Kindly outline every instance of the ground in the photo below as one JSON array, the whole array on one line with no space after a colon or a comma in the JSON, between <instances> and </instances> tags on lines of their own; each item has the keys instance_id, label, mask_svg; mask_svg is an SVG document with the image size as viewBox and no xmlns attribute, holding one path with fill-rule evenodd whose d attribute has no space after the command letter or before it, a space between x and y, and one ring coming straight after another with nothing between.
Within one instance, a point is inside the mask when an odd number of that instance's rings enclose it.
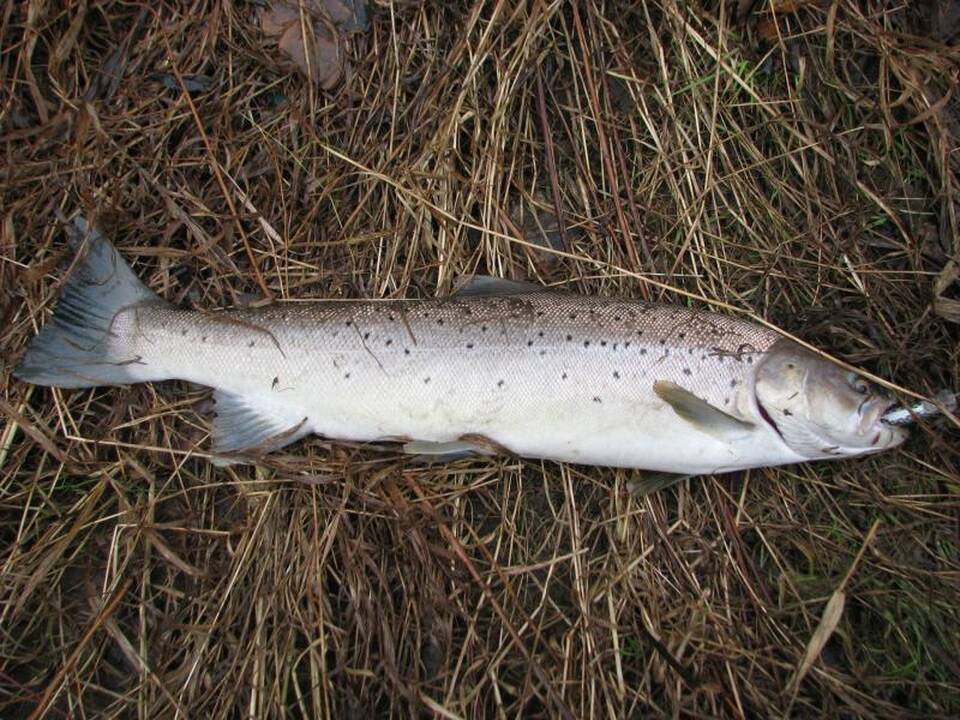
<instances>
[{"instance_id":1,"label":"ground","mask_svg":"<svg viewBox=\"0 0 960 720\"><path fill-rule=\"evenodd\" d=\"M61 717L943 717L960 715L960 640L957 425L948 421L921 426L903 449L866 459L698 478L650 495L636 493L638 473L500 457L429 467L413 465L393 449L305 440L253 467L215 468L205 458L208 391L178 383L63 392L29 387L10 376L29 339L51 312L70 256L57 216L81 210L108 232L150 287L173 302L210 309L259 302L331 297L422 297L448 293L461 275L482 272L594 294L651 298L762 319L910 393L929 394L958 382L957 230L960 118L956 4L793 0L722 2L374 2L357 18L338 0L307 0L278 30L254 2L7 1L0 12L0 334L0 715Z\"/></svg>"}]
</instances>

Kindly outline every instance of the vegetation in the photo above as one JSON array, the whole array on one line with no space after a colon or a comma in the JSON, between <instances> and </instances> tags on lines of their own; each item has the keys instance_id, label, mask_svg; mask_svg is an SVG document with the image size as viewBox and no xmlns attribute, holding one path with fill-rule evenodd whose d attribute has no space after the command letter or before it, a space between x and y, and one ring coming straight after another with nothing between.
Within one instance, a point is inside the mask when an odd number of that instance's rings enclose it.
<instances>
[{"instance_id":1,"label":"vegetation","mask_svg":"<svg viewBox=\"0 0 960 720\"><path fill-rule=\"evenodd\" d=\"M62 717L940 717L960 715L958 495L960 479L956 421L924 425L904 449L870 459L698 478L645 497L632 491L637 473L500 457L432 466L413 465L393 448L305 440L253 467L214 468L205 458L207 391L177 383L68 392L31 388L9 376L28 340L50 312L70 256L57 215L80 209L103 228L150 286L172 301L207 308L322 297L414 297L448 293L461 275L482 272L595 294L618 294L747 313L915 394L957 387L960 176L956 2L782 1L374 2L349 35L308 0L302 9L324 24L324 72L300 73L289 49L262 28L253 3L9 2L0 11L0 383L0 715Z\"/></svg>"}]
</instances>

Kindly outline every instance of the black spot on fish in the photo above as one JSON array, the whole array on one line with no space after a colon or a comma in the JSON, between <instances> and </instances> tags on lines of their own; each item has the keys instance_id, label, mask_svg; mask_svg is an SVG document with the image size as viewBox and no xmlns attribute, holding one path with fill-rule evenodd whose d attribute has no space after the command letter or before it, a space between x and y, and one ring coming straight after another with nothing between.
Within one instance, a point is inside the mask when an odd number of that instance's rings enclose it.
<instances>
[{"instance_id":1,"label":"black spot on fish","mask_svg":"<svg viewBox=\"0 0 960 720\"><path fill-rule=\"evenodd\" d=\"M404 348L404 354L406 355L410 355L410 352L409 348Z\"/></svg>"},{"instance_id":2,"label":"black spot on fish","mask_svg":"<svg viewBox=\"0 0 960 720\"><path fill-rule=\"evenodd\" d=\"M683 374L687 376L689 376L692 374L690 369L688 368L684 368L683 370Z\"/></svg>"},{"instance_id":3,"label":"black spot on fish","mask_svg":"<svg viewBox=\"0 0 960 720\"><path fill-rule=\"evenodd\" d=\"M388 314L388 320L391 322L395 322L395 319L394 315L390 314Z\"/></svg>"},{"instance_id":4,"label":"black spot on fish","mask_svg":"<svg viewBox=\"0 0 960 720\"><path fill-rule=\"evenodd\" d=\"M695 348L690 346L688 354L691 355L693 355L695 350Z\"/></svg>"},{"instance_id":5,"label":"black spot on fish","mask_svg":"<svg viewBox=\"0 0 960 720\"><path fill-rule=\"evenodd\" d=\"M594 403L598 403L598 404L602 402L600 398L596 396L595 395L592 399Z\"/></svg>"},{"instance_id":6,"label":"black spot on fish","mask_svg":"<svg viewBox=\"0 0 960 720\"><path fill-rule=\"evenodd\" d=\"M568 334L566 336L566 340L568 341L572 341L572 335Z\"/></svg>"},{"instance_id":7,"label":"black spot on fish","mask_svg":"<svg viewBox=\"0 0 960 720\"><path fill-rule=\"evenodd\" d=\"M613 377L616 379L620 379L620 374L618 371L614 371L613 373Z\"/></svg>"},{"instance_id":8,"label":"black spot on fish","mask_svg":"<svg viewBox=\"0 0 960 720\"><path fill-rule=\"evenodd\" d=\"M529 347L533 345L534 341L532 340L528 340L527 342L527 346Z\"/></svg>"},{"instance_id":9,"label":"black spot on fish","mask_svg":"<svg viewBox=\"0 0 960 720\"><path fill-rule=\"evenodd\" d=\"M207 338L206 334L201 337L201 342L206 342Z\"/></svg>"},{"instance_id":10,"label":"black spot on fish","mask_svg":"<svg viewBox=\"0 0 960 720\"><path fill-rule=\"evenodd\" d=\"M642 337L644 333L644 331L642 330L637 330L636 334L638 337Z\"/></svg>"},{"instance_id":11,"label":"black spot on fish","mask_svg":"<svg viewBox=\"0 0 960 720\"><path fill-rule=\"evenodd\" d=\"M640 351L640 355L646 355L647 353L647 349L645 348L641 348Z\"/></svg>"},{"instance_id":12,"label":"black spot on fish","mask_svg":"<svg viewBox=\"0 0 960 720\"><path fill-rule=\"evenodd\" d=\"M431 378L429 377L425 377L423 381L425 383L423 384L428 384L431 382Z\"/></svg>"},{"instance_id":13,"label":"black spot on fish","mask_svg":"<svg viewBox=\"0 0 960 720\"><path fill-rule=\"evenodd\" d=\"M542 338L544 337L544 333L543 331L539 331L538 333L538 337Z\"/></svg>"},{"instance_id":14,"label":"black spot on fish","mask_svg":"<svg viewBox=\"0 0 960 720\"><path fill-rule=\"evenodd\" d=\"M255 345L255 341L249 341L248 344L248 348L253 348Z\"/></svg>"},{"instance_id":15,"label":"black spot on fish","mask_svg":"<svg viewBox=\"0 0 960 720\"><path fill-rule=\"evenodd\" d=\"M678 335L679 339L683 340L686 336L686 333L682 332L681 331Z\"/></svg>"},{"instance_id":16,"label":"black spot on fish","mask_svg":"<svg viewBox=\"0 0 960 720\"><path fill-rule=\"evenodd\" d=\"M499 379L496 386L501 388L504 386L505 382L503 379Z\"/></svg>"},{"instance_id":17,"label":"black spot on fish","mask_svg":"<svg viewBox=\"0 0 960 720\"><path fill-rule=\"evenodd\" d=\"M545 313L544 311L540 310L536 312L536 317L542 317Z\"/></svg>"},{"instance_id":18,"label":"black spot on fish","mask_svg":"<svg viewBox=\"0 0 960 720\"><path fill-rule=\"evenodd\" d=\"M385 345L388 346L392 345L393 341L392 339L388 339L385 341Z\"/></svg>"},{"instance_id":19,"label":"black spot on fish","mask_svg":"<svg viewBox=\"0 0 960 720\"><path fill-rule=\"evenodd\" d=\"M631 341L625 341L624 346L625 348L629 348L631 344Z\"/></svg>"},{"instance_id":20,"label":"black spot on fish","mask_svg":"<svg viewBox=\"0 0 960 720\"><path fill-rule=\"evenodd\" d=\"M351 373L350 372L346 372L344 375L345 380L346 379L349 379L351 375Z\"/></svg>"},{"instance_id":21,"label":"black spot on fish","mask_svg":"<svg viewBox=\"0 0 960 720\"><path fill-rule=\"evenodd\" d=\"M754 360L755 359L751 356L748 356L747 359L748 364L753 364Z\"/></svg>"},{"instance_id":22,"label":"black spot on fish","mask_svg":"<svg viewBox=\"0 0 960 720\"><path fill-rule=\"evenodd\" d=\"M488 330L488 326L486 325L482 325L481 327L481 331L484 332L485 332Z\"/></svg>"},{"instance_id":23,"label":"black spot on fish","mask_svg":"<svg viewBox=\"0 0 960 720\"><path fill-rule=\"evenodd\" d=\"M370 332L365 332L363 335L363 339L365 340L369 339L370 335Z\"/></svg>"},{"instance_id":24,"label":"black spot on fish","mask_svg":"<svg viewBox=\"0 0 960 720\"><path fill-rule=\"evenodd\" d=\"M662 346L665 345L666 341L667 340L663 338L659 340L659 344Z\"/></svg>"},{"instance_id":25,"label":"black spot on fish","mask_svg":"<svg viewBox=\"0 0 960 720\"><path fill-rule=\"evenodd\" d=\"M465 349L472 349L474 348L474 344L472 343L467 343L465 347L467 348Z\"/></svg>"},{"instance_id":26,"label":"black spot on fish","mask_svg":"<svg viewBox=\"0 0 960 720\"><path fill-rule=\"evenodd\" d=\"M617 350L618 348L618 343L615 342L612 347L613 350Z\"/></svg>"},{"instance_id":27,"label":"black spot on fish","mask_svg":"<svg viewBox=\"0 0 960 720\"><path fill-rule=\"evenodd\" d=\"M603 340L601 340L600 343L602 347L606 347L607 345L607 341Z\"/></svg>"},{"instance_id":28,"label":"black spot on fish","mask_svg":"<svg viewBox=\"0 0 960 720\"><path fill-rule=\"evenodd\" d=\"M577 314L575 313L570 313L569 315L569 319L574 320L577 318Z\"/></svg>"},{"instance_id":29,"label":"black spot on fish","mask_svg":"<svg viewBox=\"0 0 960 720\"><path fill-rule=\"evenodd\" d=\"M788 417L793 415L793 413L788 409L784 408L783 411L783 415Z\"/></svg>"},{"instance_id":30,"label":"black spot on fish","mask_svg":"<svg viewBox=\"0 0 960 720\"><path fill-rule=\"evenodd\" d=\"M566 380L568 377L567 373L565 372L564 372L561 377L562 380Z\"/></svg>"},{"instance_id":31,"label":"black spot on fish","mask_svg":"<svg viewBox=\"0 0 960 720\"><path fill-rule=\"evenodd\" d=\"M618 322L621 321L621 316L617 315L615 315L614 318L614 320Z\"/></svg>"},{"instance_id":32,"label":"black spot on fish","mask_svg":"<svg viewBox=\"0 0 960 720\"><path fill-rule=\"evenodd\" d=\"M583 344L585 348L590 346L590 342L589 340L585 340Z\"/></svg>"},{"instance_id":33,"label":"black spot on fish","mask_svg":"<svg viewBox=\"0 0 960 720\"><path fill-rule=\"evenodd\" d=\"M184 336L188 335L187 334L187 330L185 329L181 331L181 335Z\"/></svg>"},{"instance_id":34,"label":"black spot on fish","mask_svg":"<svg viewBox=\"0 0 960 720\"><path fill-rule=\"evenodd\" d=\"M738 380L734 379L732 379L730 383L730 387L733 388L737 386L738 384Z\"/></svg>"},{"instance_id":35,"label":"black spot on fish","mask_svg":"<svg viewBox=\"0 0 960 720\"><path fill-rule=\"evenodd\" d=\"M352 324L352 320L348 320L345 322L345 326L347 327L351 327L353 323Z\"/></svg>"},{"instance_id":36,"label":"black spot on fish","mask_svg":"<svg viewBox=\"0 0 960 720\"><path fill-rule=\"evenodd\" d=\"M279 383L279 377L275 376L272 381L271 388L271 389L275 389L278 387Z\"/></svg>"},{"instance_id":37,"label":"black spot on fish","mask_svg":"<svg viewBox=\"0 0 960 720\"><path fill-rule=\"evenodd\" d=\"M444 323L444 319L442 318L438 318L436 322L437 322L437 325L442 326Z\"/></svg>"},{"instance_id":38,"label":"black spot on fish","mask_svg":"<svg viewBox=\"0 0 960 720\"><path fill-rule=\"evenodd\" d=\"M545 355L546 354L546 350L542 349L539 352L539 354L541 357Z\"/></svg>"},{"instance_id":39,"label":"black spot on fish","mask_svg":"<svg viewBox=\"0 0 960 720\"><path fill-rule=\"evenodd\" d=\"M730 398L728 397L724 399L724 404L725 406L729 404Z\"/></svg>"}]
</instances>

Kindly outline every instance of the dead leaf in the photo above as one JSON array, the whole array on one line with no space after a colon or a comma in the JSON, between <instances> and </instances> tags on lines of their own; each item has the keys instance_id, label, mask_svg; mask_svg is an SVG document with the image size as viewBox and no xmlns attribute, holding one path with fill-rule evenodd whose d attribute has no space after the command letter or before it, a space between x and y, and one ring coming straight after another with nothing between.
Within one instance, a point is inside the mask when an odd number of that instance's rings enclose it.
<instances>
[{"instance_id":1,"label":"dead leaf","mask_svg":"<svg viewBox=\"0 0 960 720\"><path fill-rule=\"evenodd\" d=\"M280 37L278 45L297 65L302 72L323 89L332 89L341 78L343 69L336 39L323 24L314 24L312 29L303 27L297 22L287 27Z\"/></svg>"},{"instance_id":2,"label":"dead leaf","mask_svg":"<svg viewBox=\"0 0 960 720\"><path fill-rule=\"evenodd\" d=\"M794 692L819 656L835 630L842 616L845 604L845 593L838 589L831 596L825 608L819 623L809 641L803 658L790 684Z\"/></svg>"},{"instance_id":3,"label":"dead leaf","mask_svg":"<svg viewBox=\"0 0 960 720\"><path fill-rule=\"evenodd\" d=\"M933 308L936 315L950 322L960 323L960 268L955 261L949 261L935 282L934 291Z\"/></svg>"},{"instance_id":4,"label":"dead leaf","mask_svg":"<svg viewBox=\"0 0 960 720\"><path fill-rule=\"evenodd\" d=\"M773 0L771 7L774 12L784 14L796 12L804 7L818 4L819 0Z\"/></svg>"},{"instance_id":5,"label":"dead leaf","mask_svg":"<svg viewBox=\"0 0 960 720\"><path fill-rule=\"evenodd\" d=\"M569 251L564 242L564 234L568 243L581 237L582 232L577 228L566 227L561 230L560 222L553 212L533 207L515 215L513 221L520 229L524 240L532 246L538 246L542 251L529 246L526 249L528 255L541 273L547 274L554 269L560 258L554 251Z\"/></svg>"},{"instance_id":6,"label":"dead leaf","mask_svg":"<svg viewBox=\"0 0 960 720\"><path fill-rule=\"evenodd\" d=\"M360 20L366 23L366 12L356 10L356 4L350 0L303 0L302 6L291 0L288 2L276 2L261 12L259 17L261 28L266 35L277 38L278 46L290 60L294 62L301 72L322 88L329 90L336 86L344 74L345 64L339 41L333 27L354 28Z\"/></svg>"},{"instance_id":7,"label":"dead leaf","mask_svg":"<svg viewBox=\"0 0 960 720\"><path fill-rule=\"evenodd\" d=\"M292 7L284 3L277 3L268 8L264 8L260 15L260 20L261 28L266 35L273 36L280 36L290 24L300 20L300 11L298 7Z\"/></svg>"},{"instance_id":8,"label":"dead leaf","mask_svg":"<svg viewBox=\"0 0 960 720\"><path fill-rule=\"evenodd\" d=\"M323 5L332 20L339 29L345 32L351 32L368 29L369 25L366 9L366 0L322 0Z\"/></svg>"},{"instance_id":9,"label":"dead leaf","mask_svg":"<svg viewBox=\"0 0 960 720\"><path fill-rule=\"evenodd\" d=\"M769 44L776 42L778 35L778 29L776 21L772 15L759 20L757 24L757 32L760 39Z\"/></svg>"}]
</instances>

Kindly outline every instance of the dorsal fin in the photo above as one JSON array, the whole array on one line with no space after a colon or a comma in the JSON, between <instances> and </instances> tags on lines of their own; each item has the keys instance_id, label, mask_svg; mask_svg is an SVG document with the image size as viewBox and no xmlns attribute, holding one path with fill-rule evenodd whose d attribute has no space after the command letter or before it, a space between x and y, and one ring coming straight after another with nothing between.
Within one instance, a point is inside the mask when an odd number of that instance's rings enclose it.
<instances>
[{"instance_id":1,"label":"dorsal fin","mask_svg":"<svg viewBox=\"0 0 960 720\"><path fill-rule=\"evenodd\" d=\"M500 296L513 295L545 291L544 287L530 282L509 280L485 275L473 275L464 279L454 291L453 295L457 297L484 296Z\"/></svg>"}]
</instances>

